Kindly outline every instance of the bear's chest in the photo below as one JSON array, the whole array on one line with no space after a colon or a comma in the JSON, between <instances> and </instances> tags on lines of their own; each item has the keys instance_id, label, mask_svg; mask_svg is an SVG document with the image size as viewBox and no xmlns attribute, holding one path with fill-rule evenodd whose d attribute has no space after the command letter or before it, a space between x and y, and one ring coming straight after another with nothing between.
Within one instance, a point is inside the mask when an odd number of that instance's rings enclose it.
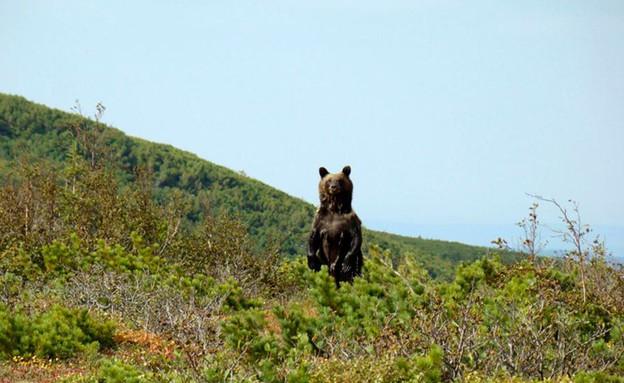
<instances>
[{"instance_id":1,"label":"bear's chest","mask_svg":"<svg viewBox=\"0 0 624 383\"><path fill-rule=\"evenodd\" d=\"M323 225L320 229L320 234L322 238L331 240L334 239L339 239L340 237L344 237L345 233L352 224L351 214L338 214L332 213L327 216L323 221Z\"/></svg>"}]
</instances>

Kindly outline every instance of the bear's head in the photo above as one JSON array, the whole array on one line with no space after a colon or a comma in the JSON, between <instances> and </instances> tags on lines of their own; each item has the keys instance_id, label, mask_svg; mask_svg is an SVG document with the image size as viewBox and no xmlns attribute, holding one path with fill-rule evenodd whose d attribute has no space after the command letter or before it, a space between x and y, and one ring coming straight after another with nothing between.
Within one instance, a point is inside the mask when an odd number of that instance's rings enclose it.
<instances>
[{"instance_id":1,"label":"bear's head","mask_svg":"<svg viewBox=\"0 0 624 383\"><path fill-rule=\"evenodd\" d=\"M318 170L321 177L319 184L319 189L320 209L328 212L343 213L347 213L351 212L351 205L353 189L353 184L349 177L351 170L350 166L345 166L340 173L331 174L326 168L322 167Z\"/></svg>"}]
</instances>

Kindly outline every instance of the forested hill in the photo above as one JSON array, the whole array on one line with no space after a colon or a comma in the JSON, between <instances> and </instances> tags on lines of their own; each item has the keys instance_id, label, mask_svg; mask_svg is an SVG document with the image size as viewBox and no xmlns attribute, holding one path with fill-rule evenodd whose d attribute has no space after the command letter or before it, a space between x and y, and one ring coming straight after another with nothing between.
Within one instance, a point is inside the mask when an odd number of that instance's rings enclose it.
<instances>
[{"instance_id":1,"label":"forested hill","mask_svg":"<svg viewBox=\"0 0 624 383\"><path fill-rule=\"evenodd\" d=\"M168 145L153 143L127 136L122 132L99 123L97 118L92 119L38 105L18 96L0 94L0 178L5 185L9 177L15 176L11 170L21 163L42 164L67 171L71 164L71 158L78 154L94 165L104 163L114 168L115 178L122 185L148 180L150 192L160 205L174 200L181 201L186 208L184 227L188 231L207 214L216 217L222 214L239 215L256 248L265 248L275 242L279 243L283 255L292 256L304 254L307 234L315 209L312 205L253 179ZM376 245L391 252L393 257L409 256L422 263L433 277L449 277L456 265L463 261L472 261L485 254L486 249L457 243L404 237L365 229L365 246Z\"/></svg>"}]
</instances>

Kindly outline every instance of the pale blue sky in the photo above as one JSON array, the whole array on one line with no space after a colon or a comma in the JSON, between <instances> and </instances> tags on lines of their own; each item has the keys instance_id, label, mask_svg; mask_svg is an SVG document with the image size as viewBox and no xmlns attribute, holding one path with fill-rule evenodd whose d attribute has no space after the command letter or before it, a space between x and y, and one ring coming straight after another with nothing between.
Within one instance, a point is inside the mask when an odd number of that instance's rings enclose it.
<instances>
[{"instance_id":1,"label":"pale blue sky","mask_svg":"<svg viewBox=\"0 0 624 383\"><path fill-rule=\"evenodd\" d=\"M108 106L103 121L133 136L173 145L248 175L315 204L319 165L336 172L349 163L355 185L354 206L367 227L388 231L480 243L506 233L495 232L524 218L532 201L525 193L579 201L585 222L601 226L619 226L606 242L624 242L624 149L624 1L404 1L396 0L168 1L0 0L0 92L22 95L31 100L68 111L79 98L85 114L92 114L98 101ZM554 212L544 208L545 220L555 220Z\"/></svg>"}]
</instances>

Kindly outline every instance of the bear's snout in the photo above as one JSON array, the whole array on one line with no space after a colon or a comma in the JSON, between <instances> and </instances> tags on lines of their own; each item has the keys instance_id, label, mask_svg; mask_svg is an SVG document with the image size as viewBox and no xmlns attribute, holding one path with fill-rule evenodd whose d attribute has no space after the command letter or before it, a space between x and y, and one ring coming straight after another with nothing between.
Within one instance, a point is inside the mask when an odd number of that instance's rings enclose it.
<instances>
[{"instance_id":1,"label":"bear's snout","mask_svg":"<svg viewBox=\"0 0 624 383\"><path fill-rule=\"evenodd\" d=\"M329 183L328 187L330 194L336 194L340 192L340 184L337 182L333 182Z\"/></svg>"}]
</instances>

